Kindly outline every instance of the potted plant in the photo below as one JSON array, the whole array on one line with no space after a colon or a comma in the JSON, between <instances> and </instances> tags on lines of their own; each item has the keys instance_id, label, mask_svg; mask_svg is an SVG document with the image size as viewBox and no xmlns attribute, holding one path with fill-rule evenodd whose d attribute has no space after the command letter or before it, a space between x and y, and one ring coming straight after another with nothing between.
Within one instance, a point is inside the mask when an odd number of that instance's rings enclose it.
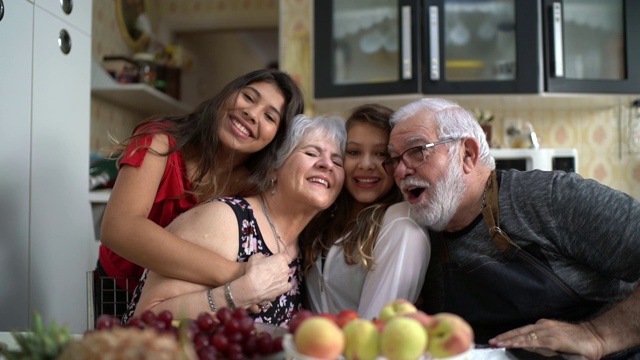
<instances>
[{"instance_id":1,"label":"potted plant","mask_svg":"<svg viewBox=\"0 0 640 360\"><path fill-rule=\"evenodd\" d=\"M485 133L488 144L491 146L492 140L492 123L495 117L491 112L484 110L476 109L473 110L473 114L482 128Z\"/></svg>"}]
</instances>

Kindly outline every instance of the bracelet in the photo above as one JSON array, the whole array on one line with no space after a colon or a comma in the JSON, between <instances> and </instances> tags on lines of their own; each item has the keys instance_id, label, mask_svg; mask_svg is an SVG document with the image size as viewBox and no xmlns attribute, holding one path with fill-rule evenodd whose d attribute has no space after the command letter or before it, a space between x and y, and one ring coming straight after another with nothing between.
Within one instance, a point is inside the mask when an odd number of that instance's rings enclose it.
<instances>
[{"instance_id":1,"label":"bracelet","mask_svg":"<svg viewBox=\"0 0 640 360\"><path fill-rule=\"evenodd\" d=\"M217 312L217 308L213 300L212 293L212 289L209 289L207 293L208 300L210 308L212 312Z\"/></svg>"},{"instance_id":2,"label":"bracelet","mask_svg":"<svg viewBox=\"0 0 640 360\"><path fill-rule=\"evenodd\" d=\"M233 309L237 309L235 308L237 307L235 303L232 295L230 290L230 286L231 282L229 282L225 285L224 292L225 290L225 295L230 307Z\"/></svg>"}]
</instances>

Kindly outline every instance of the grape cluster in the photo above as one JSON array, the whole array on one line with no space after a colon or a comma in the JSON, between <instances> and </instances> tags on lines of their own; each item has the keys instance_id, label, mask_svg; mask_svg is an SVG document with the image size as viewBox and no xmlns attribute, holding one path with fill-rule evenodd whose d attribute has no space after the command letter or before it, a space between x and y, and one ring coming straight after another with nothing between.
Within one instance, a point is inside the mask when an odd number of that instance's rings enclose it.
<instances>
[{"instance_id":1,"label":"grape cluster","mask_svg":"<svg viewBox=\"0 0 640 360\"><path fill-rule=\"evenodd\" d=\"M270 333L257 330L253 319L244 308L238 308L233 310L229 308L221 308L215 314L204 312L199 314L196 319L188 319L180 321L178 326L174 326L176 323L170 311L163 311L156 315L150 311L146 311L138 317L131 318L125 327L133 327L142 329L151 328L162 334L173 334L177 339L182 335L190 340L200 360L223 359L259 359L282 351L282 337L273 337ZM98 320L96 330L106 330L120 326L117 318L103 314Z\"/></svg>"}]
</instances>

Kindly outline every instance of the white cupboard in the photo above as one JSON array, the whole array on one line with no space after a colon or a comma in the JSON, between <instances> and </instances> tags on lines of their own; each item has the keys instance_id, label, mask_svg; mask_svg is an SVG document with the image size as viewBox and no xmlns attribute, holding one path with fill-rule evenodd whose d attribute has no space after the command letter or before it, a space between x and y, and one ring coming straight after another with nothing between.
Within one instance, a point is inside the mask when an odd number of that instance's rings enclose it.
<instances>
[{"instance_id":1,"label":"white cupboard","mask_svg":"<svg viewBox=\"0 0 640 360\"><path fill-rule=\"evenodd\" d=\"M68 1L36 0L35 5L25 0L4 0L5 14L0 23L0 46L5 51L8 38L11 56L0 56L0 91L0 117L3 134L17 134L13 145L0 142L2 173L9 169L11 182L0 181L0 196L12 196L15 206L0 199L0 237L10 233L7 251L0 251L8 260L0 259L0 331L29 328L35 310L48 322L52 319L68 325L72 332L80 333L86 329L86 294L85 273L95 266L91 209L88 197L89 173L91 29L91 1L70 2L83 5L66 15L61 5L69 5ZM9 286L5 286L5 274L9 276ZM5 213L11 214L12 220L5 220ZM70 43L68 54L61 51Z\"/></svg>"},{"instance_id":2,"label":"white cupboard","mask_svg":"<svg viewBox=\"0 0 640 360\"><path fill-rule=\"evenodd\" d=\"M2 53L0 57L0 131L2 137L0 144L0 331L24 326L28 320L29 216L30 188L29 184L30 172L31 88L33 16L33 5L25 0L14 1L10 4L5 0L0 0L5 2L5 12L0 23L0 46Z\"/></svg>"}]
</instances>

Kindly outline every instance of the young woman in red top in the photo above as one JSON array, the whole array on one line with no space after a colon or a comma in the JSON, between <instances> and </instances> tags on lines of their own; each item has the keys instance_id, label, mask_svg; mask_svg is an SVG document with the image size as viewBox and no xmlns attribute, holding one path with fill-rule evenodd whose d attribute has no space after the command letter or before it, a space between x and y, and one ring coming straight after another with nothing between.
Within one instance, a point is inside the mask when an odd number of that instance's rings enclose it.
<instances>
[{"instance_id":1,"label":"young woman in red top","mask_svg":"<svg viewBox=\"0 0 640 360\"><path fill-rule=\"evenodd\" d=\"M292 79L281 71L268 69L254 71L232 81L217 95L199 105L192 113L182 116L157 116L136 127L132 137L121 144L125 149L118 160L120 169L103 217L99 258L96 271L99 276L139 278L145 267L166 276L211 286L220 286L244 273L245 265L227 260L215 253L180 238L164 229L175 217L199 203L218 196L246 195L252 192L252 179L264 179L272 166L276 148L284 136L288 121L304 110L302 93ZM289 260L282 255L263 259L274 272L288 271ZM132 281L126 290L132 294L138 281ZM282 278L264 273L264 281ZM124 281L116 281L119 287L124 287ZM95 285L100 292L100 284Z\"/></svg>"}]
</instances>

